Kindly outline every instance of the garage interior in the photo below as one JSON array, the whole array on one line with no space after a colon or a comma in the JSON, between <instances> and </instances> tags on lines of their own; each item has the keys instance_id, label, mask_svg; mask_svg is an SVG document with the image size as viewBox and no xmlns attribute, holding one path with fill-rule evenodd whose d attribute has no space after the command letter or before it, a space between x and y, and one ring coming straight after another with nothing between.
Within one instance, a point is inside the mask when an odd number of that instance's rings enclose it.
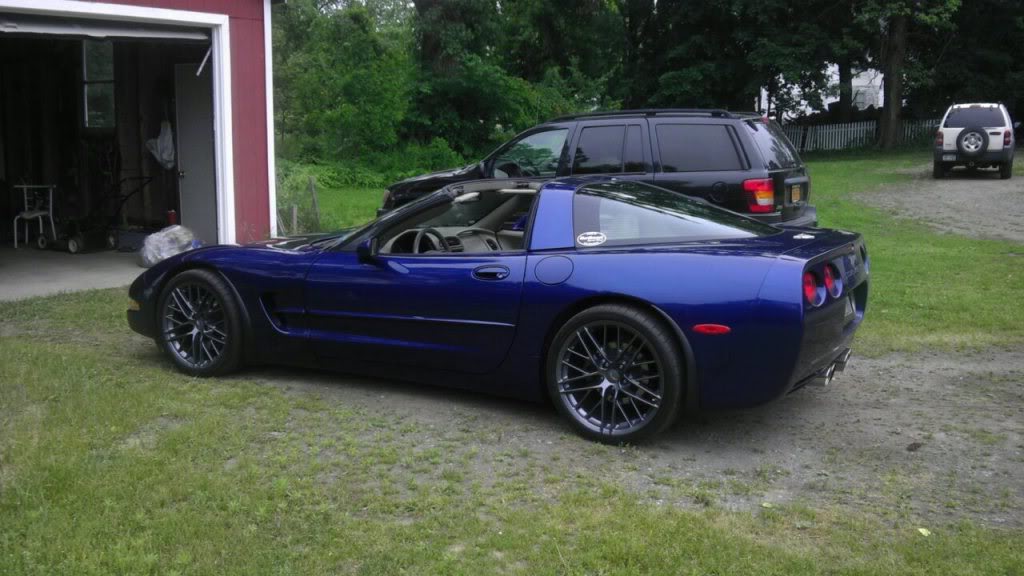
<instances>
[{"instance_id":1,"label":"garage interior","mask_svg":"<svg viewBox=\"0 0 1024 576\"><path fill-rule=\"evenodd\" d=\"M14 245L14 218L26 209L22 186L53 186L54 239L48 220L41 234L37 220L29 221L29 244L17 250L62 251L67 258L81 257L74 253L127 252L140 248L145 235L176 222L191 228L204 243L217 243L216 165L214 147L213 88L209 30L198 29L0 13L0 241L0 270ZM19 246L25 241L25 226L19 222ZM17 261L25 261L28 255L20 252ZM39 261L54 262L52 255Z\"/></svg>"}]
</instances>

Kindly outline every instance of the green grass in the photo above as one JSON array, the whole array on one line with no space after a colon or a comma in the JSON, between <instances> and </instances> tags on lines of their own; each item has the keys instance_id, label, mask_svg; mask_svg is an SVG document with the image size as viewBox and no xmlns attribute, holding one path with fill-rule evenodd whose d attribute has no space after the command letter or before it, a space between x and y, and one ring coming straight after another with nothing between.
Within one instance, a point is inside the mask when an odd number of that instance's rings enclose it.
<instances>
[{"instance_id":1,"label":"green grass","mask_svg":"<svg viewBox=\"0 0 1024 576\"><path fill-rule=\"evenodd\" d=\"M319 192L318 198L321 208L322 229L327 230L333 230L361 225L376 217L376 211L381 205L383 199L384 189L370 188L326 188Z\"/></svg>"},{"instance_id":2,"label":"green grass","mask_svg":"<svg viewBox=\"0 0 1024 576\"><path fill-rule=\"evenodd\" d=\"M0 573L7 574L636 574L1019 574L1024 562L1021 531L992 530L966 522L927 526L932 536L921 536L918 523L906 515L881 518L845 509L781 503L752 513L727 511L714 502L721 483L680 488L695 506L662 505L596 477L581 476L555 459L539 461L526 449L508 449L492 457L504 473L485 477L474 443L497 441L472 428L442 434L413 420L395 421L379 411L320 397L316 390L289 391L245 376L201 381L180 375L158 356L151 342L128 333L123 320L124 290L108 290L0 305ZM643 454L595 445L591 448L614 465Z\"/></svg>"},{"instance_id":3,"label":"green grass","mask_svg":"<svg viewBox=\"0 0 1024 576\"><path fill-rule=\"evenodd\" d=\"M894 351L910 351L926 348L973 348L994 345L1009 346L1024 340L1024 308L1015 304L1024 298L1024 248L1011 242L972 239L950 234L938 234L920 222L896 218L854 200L854 194L877 192L884 185L896 185L914 179L913 169L925 167L931 159L926 153L902 151L889 154L867 153L812 158L808 161L812 182L813 203L817 205L821 226L849 229L862 233L867 241L871 263L871 290L866 321L858 333L858 352L876 354ZM964 193L971 193L966 183Z\"/></svg>"}]
</instances>

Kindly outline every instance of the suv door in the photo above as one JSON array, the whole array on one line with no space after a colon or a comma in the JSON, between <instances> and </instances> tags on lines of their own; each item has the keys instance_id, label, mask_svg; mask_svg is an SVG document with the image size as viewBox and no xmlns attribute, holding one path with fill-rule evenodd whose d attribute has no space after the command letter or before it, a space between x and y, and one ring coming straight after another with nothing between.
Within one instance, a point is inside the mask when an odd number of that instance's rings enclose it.
<instances>
[{"instance_id":1,"label":"suv door","mask_svg":"<svg viewBox=\"0 0 1024 576\"><path fill-rule=\"evenodd\" d=\"M662 187L692 196L700 197L716 204L738 212L748 212L743 190L744 173L750 169L749 161L744 154L734 127L731 123L719 118L666 117L649 119L652 147L654 155L654 183Z\"/></svg>"},{"instance_id":2,"label":"suv door","mask_svg":"<svg viewBox=\"0 0 1024 576\"><path fill-rule=\"evenodd\" d=\"M644 118L624 118L622 119L605 119L580 122L578 129L570 147L572 151L569 164L569 172L573 175L581 176L603 174L626 180L653 181L652 166L652 157L647 123Z\"/></svg>"}]
</instances>

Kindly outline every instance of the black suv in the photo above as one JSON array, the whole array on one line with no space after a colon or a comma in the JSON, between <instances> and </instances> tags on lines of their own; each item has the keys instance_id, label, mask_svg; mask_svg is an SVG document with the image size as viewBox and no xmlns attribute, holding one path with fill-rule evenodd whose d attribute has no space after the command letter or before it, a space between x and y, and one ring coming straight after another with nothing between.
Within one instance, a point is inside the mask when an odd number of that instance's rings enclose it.
<instances>
[{"instance_id":1,"label":"black suv","mask_svg":"<svg viewBox=\"0 0 1024 576\"><path fill-rule=\"evenodd\" d=\"M699 198L768 223L798 226L817 226L816 208L808 204L810 183L804 163L777 124L757 114L704 109L662 109L590 113L557 118L523 132L479 162L460 169L431 173L389 185L381 212L386 212L451 183L486 178L541 179L565 176L602 174L650 183Z\"/></svg>"}]
</instances>

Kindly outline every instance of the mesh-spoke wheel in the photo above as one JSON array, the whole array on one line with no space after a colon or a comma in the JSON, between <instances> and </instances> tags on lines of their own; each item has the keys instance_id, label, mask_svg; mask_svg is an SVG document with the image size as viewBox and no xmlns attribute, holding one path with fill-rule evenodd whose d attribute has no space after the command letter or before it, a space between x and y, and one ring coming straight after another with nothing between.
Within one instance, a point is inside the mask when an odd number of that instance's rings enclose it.
<instances>
[{"instance_id":1,"label":"mesh-spoke wheel","mask_svg":"<svg viewBox=\"0 0 1024 576\"><path fill-rule=\"evenodd\" d=\"M569 322L556 337L549 362L552 393L560 410L569 417L577 428L590 437L613 441L624 441L660 430L673 419L679 400L681 367L671 337L658 321L641 311L619 305L607 305L585 311Z\"/></svg>"},{"instance_id":2,"label":"mesh-spoke wheel","mask_svg":"<svg viewBox=\"0 0 1024 576\"><path fill-rule=\"evenodd\" d=\"M215 362L225 351L227 343L226 320L223 307L218 298L209 288L196 284L184 284L173 287L165 304L162 326L164 337L170 348L187 365L194 368L204 368Z\"/></svg>"},{"instance_id":3,"label":"mesh-spoke wheel","mask_svg":"<svg viewBox=\"0 0 1024 576\"><path fill-rule=\"evenodd\" d=\"M184 371L192 375L205 376L220 374L231 370L239 364L240 352L238 312L230 290L218 275L204 270L189 270L171 279L163 291L158 312L158 324L160 331L157 341L176 364Z\"/></svg>"}]
</instances>

